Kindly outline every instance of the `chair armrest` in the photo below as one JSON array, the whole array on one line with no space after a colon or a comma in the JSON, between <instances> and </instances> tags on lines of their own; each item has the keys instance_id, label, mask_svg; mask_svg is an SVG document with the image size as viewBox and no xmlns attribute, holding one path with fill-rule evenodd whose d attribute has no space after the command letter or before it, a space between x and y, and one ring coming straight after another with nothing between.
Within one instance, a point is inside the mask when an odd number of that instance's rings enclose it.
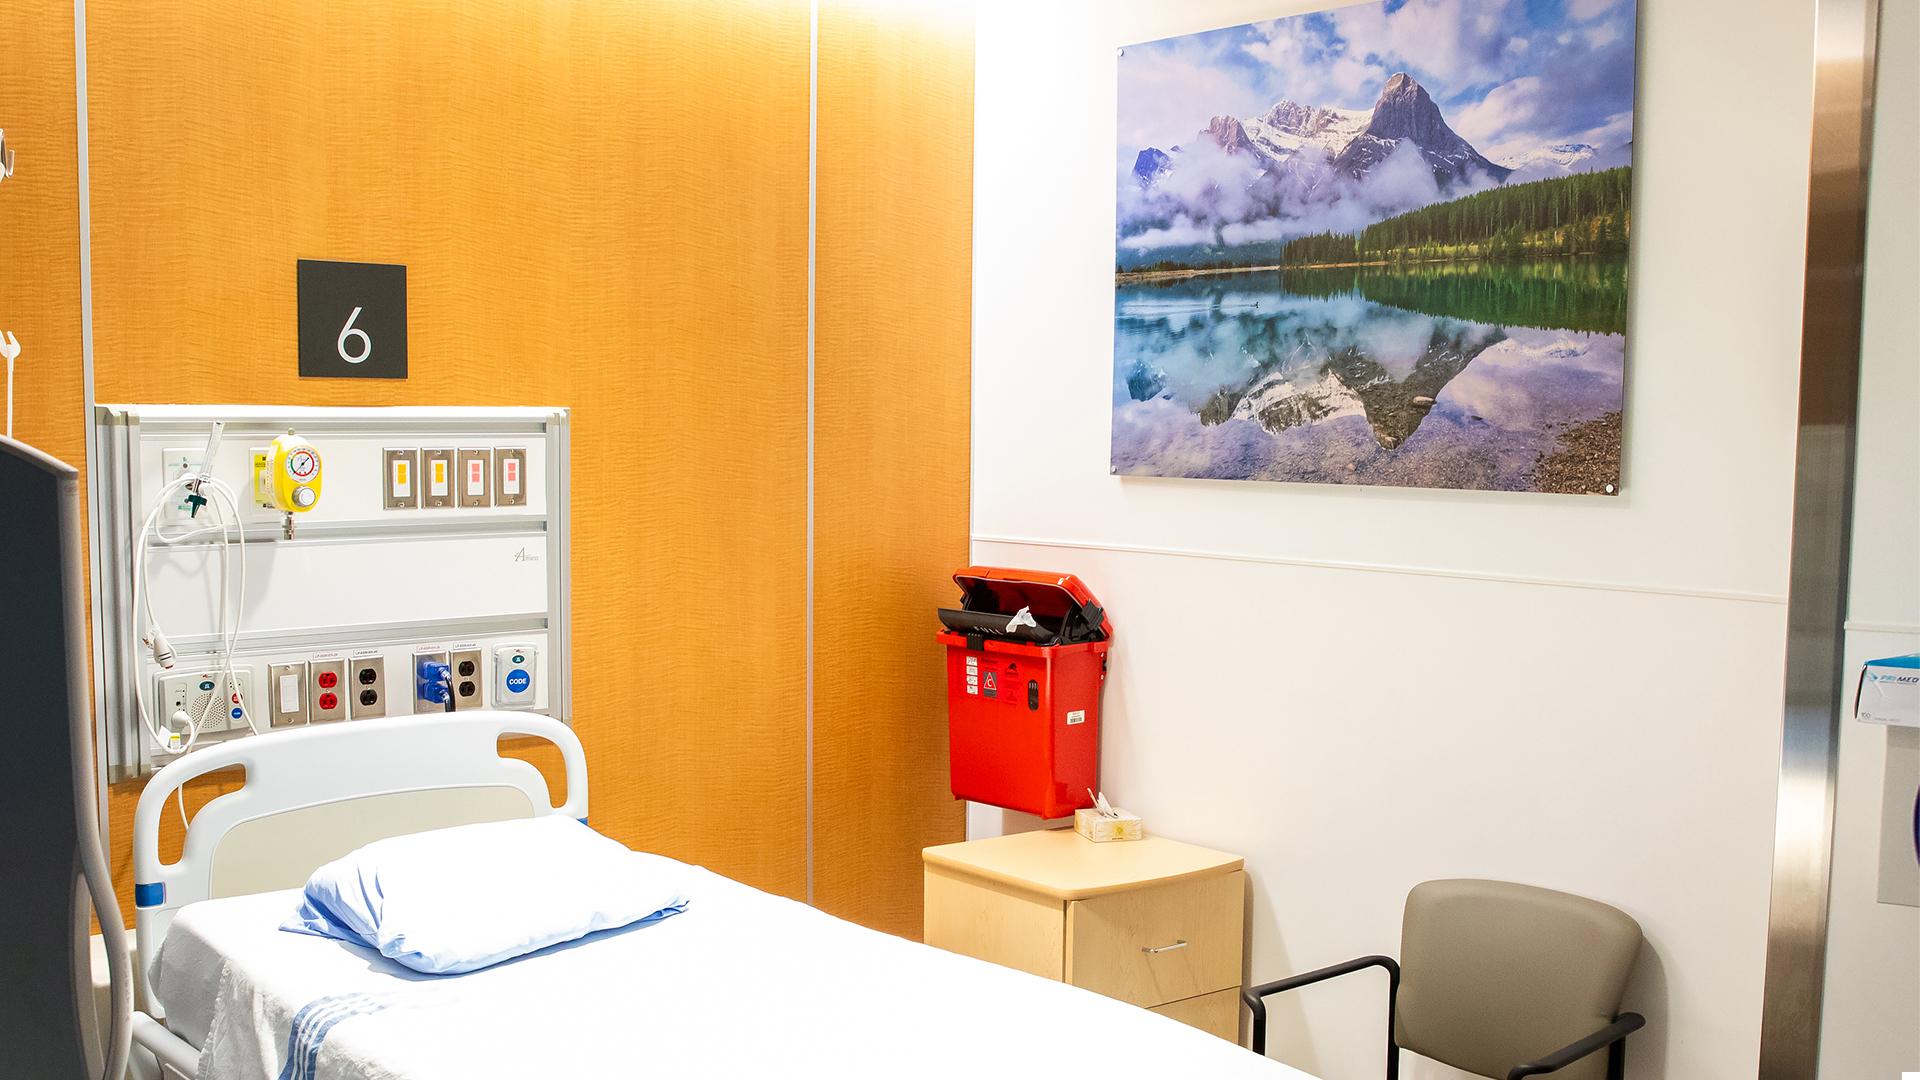
<instances>
[{"instance_id":1,"label":"chair armrest","mask_svg":"<svg viewBox=\"0 0 1920 1080\"><path fill-rule=\"evenodd\" d=\"M1644 1017L1635 1012L1626 1012L1619 1015L1611 1024L1590 1035L1533 1062L1514 1067L1508 1074L1508 1080L1521 1080L1526 1077L1554 1072L1600 1049L1622 1041L1628 1035L1644 1026Z\"/></svg>"},{"instance_id":2,"label":"chair armrest","mask_svg":"<svg viewBox=\"0 0 1920 1080\"><path fill-rule=\"evenodd\" d=\"M1267 1015L1264 998L1273 994L1287 991L1372 967L1379 967L1387 971L1389 978L1389 1030L1391 1034L1391 1014L1400 979L1400 970L1396 961L1387 956L1371 955L1244 989L1241 996L1252 1015L1251 1049L1264 1056Z\"/></svg>"}]
</instances>

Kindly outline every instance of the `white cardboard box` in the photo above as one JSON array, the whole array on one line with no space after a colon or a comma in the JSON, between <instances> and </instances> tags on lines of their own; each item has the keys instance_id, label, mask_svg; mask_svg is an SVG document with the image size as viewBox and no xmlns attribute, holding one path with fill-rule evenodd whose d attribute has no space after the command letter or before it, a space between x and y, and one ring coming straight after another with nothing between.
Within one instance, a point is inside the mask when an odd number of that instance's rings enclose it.
<instances>
[{"instance_id":1,"label":"white cardboard box","mask_svg":"<svg viewBox=\"0 0 1920 1080\"><path fill-rule=\"evenodd\" d=\"M1868 661L1864 664L1857 688L1854 713L1858 720L1871 723L1920 727L1920 653Z\"/></svg>"}]
</instances>

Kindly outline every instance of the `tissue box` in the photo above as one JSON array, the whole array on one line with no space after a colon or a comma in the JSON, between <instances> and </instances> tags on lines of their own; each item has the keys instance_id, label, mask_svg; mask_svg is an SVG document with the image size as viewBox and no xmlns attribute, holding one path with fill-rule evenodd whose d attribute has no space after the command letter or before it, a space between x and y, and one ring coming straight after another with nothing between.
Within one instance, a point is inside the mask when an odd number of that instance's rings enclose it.
<instances>
[{"instance_id":1,"label":"tissue box","mask_svg":"<svg viewBox=\"0 0 1920 1080\"><path fill-rule=\"evenodd\" d=\"M1095 809L1080 809L1075 811L1075 830L1082 836L1094 842L1137 840L1142 838L1142 822L1139 816L1120 810L1117 817L1105 816Z\"/></svg>"},{"instance_id":2,"label":"tissue box","mask_svg":"<svg viewBox=\"0 0 1920 1080\"><path fill-rule=\"evenodd\" d=\"M1866 661L1856 690L1855 717L1864 722L1906 726L1920 726L1920 653Z\"/></svg>"}]
</instances>

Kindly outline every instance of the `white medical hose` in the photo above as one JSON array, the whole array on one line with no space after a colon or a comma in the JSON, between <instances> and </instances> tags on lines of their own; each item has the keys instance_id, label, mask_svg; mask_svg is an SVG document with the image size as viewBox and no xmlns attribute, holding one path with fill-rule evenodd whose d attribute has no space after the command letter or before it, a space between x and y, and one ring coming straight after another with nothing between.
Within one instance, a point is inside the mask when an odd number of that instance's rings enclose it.
<instances>
[{"instance_id":1,"label":"white medical hose","mask_svg":"<svg viewBox=\"0 0 1920 1080\"><path fill-rule=\"evenodd\" d=\"M213 707L228 708L229 695L239 696L233 656L244 606L246 585L245 528L238 498L230 486L208 474L183 473L161 486L134 543L134 606L145 614L148 631L146 638L156 661L170 668L173 651L159 625L152 604L151 588L147 586L146 560L149 537L164 545L173 545L217 531L223 533L220 548L219 608L221 625L219 680L199 716L190 716L182 744L173 746L171 729L163 729L151 713L145 691L145 679L134 679L137 705L141 721L161 749L178 755L192 748ZM168 536L158 529L159 518L171 500L182 491L195 486L200 493L213 495L207 504L211 509L216 501L222 521ZM239 557L238 589L229 590L230 560L235 549ZM236 704L249 728L255 728L251 713L244 700ZM228 533L235 539L231 547L226 541Z\"/></svg>"}]
</instances>

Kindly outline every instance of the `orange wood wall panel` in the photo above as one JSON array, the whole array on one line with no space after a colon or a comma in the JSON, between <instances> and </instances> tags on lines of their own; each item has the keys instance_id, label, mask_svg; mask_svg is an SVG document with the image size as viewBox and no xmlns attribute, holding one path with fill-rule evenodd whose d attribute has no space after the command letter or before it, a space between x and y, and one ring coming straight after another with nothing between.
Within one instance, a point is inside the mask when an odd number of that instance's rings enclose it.
<instances>
[{"instance_id":1,"label":"orange wood wall panel","mask_svg":"<svg viewBox=\"0 0 1920 1080\"><path fill-rule=\"evenodd\" d=\"M15 437L83 469L85 441L73 21L72 0L8 0L0 5L0 126L16 155L16 177L0 183L0 331L11 331L21 344L14 385Z\"/></svg>"},{"instance_id":2,"label":"orange wood wall panel","mask_svg":"<svg viewBox=\"0 0 1920 1080\"><path fill-rule=\"evenodd\" d=\"M88 22L97 399L107 402L255 402L329 405L552 404L572 407L574 722L588 753L594 825L625 843L685 858L779 893L804 892L805 451L808 9L800 2L621 0L559 4L504 0L331 0L327 3L233 5L212 0L91 0ZM297 379L294 262L303 257L407 264L411 377L403 382ZM137 783L111 791L115 872L129 888L128 836Z\"/></svg>"},{"instance_id":3,"label":"orange wood wall panel","mask_svg":"<svg viewBox=\"0 0 1920 1080\"><path fill-rule=\"evenodd\" d=\"M823 909L916 940L921 932L921 847L963 839L964 812L948 790L943 662L934 611L956 596L949 575L968 558L972 182L973 5L824 1L819 15L816 148L814 894Z\"/></svg>"}]
</instances>

